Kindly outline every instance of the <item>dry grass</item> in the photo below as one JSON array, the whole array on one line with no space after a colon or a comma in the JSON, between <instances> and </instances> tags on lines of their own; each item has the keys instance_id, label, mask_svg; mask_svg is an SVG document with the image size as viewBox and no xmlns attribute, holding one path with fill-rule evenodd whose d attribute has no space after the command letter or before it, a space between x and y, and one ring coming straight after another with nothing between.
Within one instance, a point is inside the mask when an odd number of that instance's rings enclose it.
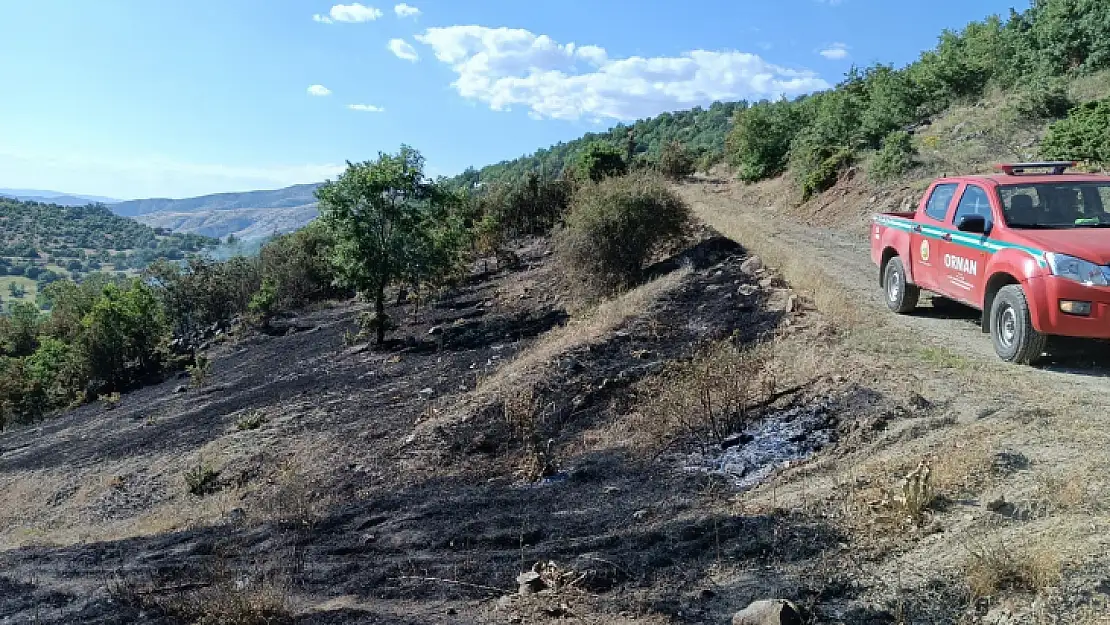
<instances>
[{"instance_id":1,"label":"dry grass","mask_svg":"<svg viewBox=\"0 0 1110 625\"><path fill-rule=\"evenodd\" d=\"M1047 122L1030 124L1011 119L1008 115L1007 103L1012 97L1001 93L992 93L976 104L955 106L951 108L915 137L915 144L919 151L922 166L914 172L915 176L923 179L948 174L991 173L994 163L1028 160L1035 156L1036 147L1047 126Z\"/></svg>"},{"instance_id":2,"label":"dry grass","mask_svg":"<svg viewBox=\"0 0 1110 625\"><path fill-rule=\"evenodd\" d=\"M767 216L754 215L746 211L724 210L714 204L721 202L701 194L696 186L683 187L683 195L689 198L695 215L711 227L732 239L740 242L752 252L759 255L766 265L776 268L794 291L807 297L825 317L841 328L863 327L869 323L869 317L856 300L849 296L835 281L831 281L820 271L814 271L813 263L807 256L798 254L796 250L777 242L765 223ZM781 181L772 181L762 192L749 187L750 197L740 198L740 203L746 203L750 206L774 206L780 198L776 192L782 185Z\"/></svg>"},{"instance_id":3,"label":"dry grass","mask_svg":"<svg viewBox=\"0 0 1110 625\"><path fill-rule=\"evenodd\" d=\"M530 440L537 432L542 424L543 414L543 406L534 388L528 387L513 393L507 393L502 396L501 407L504 419L514 438L524 441Z\"/></svg>"},{"instance_id":4,"label":"dry grass","mask_svg":"<svg viewBox=\"0 0 1110 625\"><path fill-rule=\"evenodd\" d=\"M343 443L325 434L271 437L265 429L257 434L218 437L193 453L168 452L143 455L84 468L64 467L6 474L0 482L0 548L17 548L30 545L59 546L96 542L108 542L180 531L227 521L238 508L258 522L283 521L311 527L331 503L322 493L325 480L318 472L331 470L321 462L308 467L296 462L284 464L271 459L276 457L317 458ZM199 497L190 493L184 475L191 471L201 478L205 464L212 471L219 471L218 490ZM113 491L122 488L128 493L138 493L138 488L151 489L153 503L148 507L116 509L111 503L120 499ZM283 427L284 414L271 420L275 428Z\"/></svg>"},{"instance_id":5,"label":"dry grass","mask_svg":"<svg viewBox=\"0 0 1110 625\"><path fill-rule=\"evenodd\" d=\"M1063 561L1058 549L1051 545L1041 544L1023 547L1016 547L998 542L970 547L970 554L965 566L965 577L973 599L993 598L1007 592L1029 592L1039 594L1060 582L1063 572Z\"/></svg>"},{"instance_id":6,"label":"dry grass","mask_svg":"<svg viewBox=\"0 0 1110 625\"><path fill-rule=\"evenodd\" d=\"M139 602L144 609L167 614L194 625L279 625L294 622L286 589L267 585L240 589L229 583L174 596L149 599Z\"/></svg>"},{"instance_id":7,"label":"dry grass","mask_svg":"<svg viewBox=\"0 0 1110 625\"><path fill-rule=\"evenodd\" d=\"M332 504L332 498L323 491L319 479L313 475L301 461L293 460L280 466L271 481L273 486L261 492L256 500L247 510L249 517L258 522L279 522L302 528L311 529L323 517Z\"/></svg>"},{"instance_id":8,"label":"dry grass","mask_svg":"<svg viewBox=\"0 0 1110 625\"><path fill-rule=\"evenodd\" d=\"M903 479L900 485L900 493L897 500L906 514L915 522L919 522L925 512L935 499L935 493L931 478L932 470L926 462L922 461L918 466Z\"/></svg>"},{"instance_id":9,"label":"dry grass","mask_svg":"<svg viewBox=\"0 0 1110 625\"><path fill-rule=\"evenodd\" d=\"M1110 97L1110 69L1074 78L1068 88L1069 96L1078 103Z\"/></svg>"},{"instance_id":10,"label":"dry grass","mask_svg":"<svg viewBox=\"0 0 1110 625\"><path fill-rule=\"evenodd\" d=\"M953 499L979 493L990 483L995 444L994 439L1002 434L1001 430L980 428L963 430L958 437L945 437L944 441L932 454L933 473L932 480L936 493Z\"/></svg>"},{"instance_id":11,"label":"dry grass","mask_svg":"<svg viewBox=\"0 0 1110 625\"><path fill-rule=\"evenodd\" d=\"M536 380L540 379L544 370L559 356L572 350L601 340L631 319L644 314L659 298L678 287L691 272L691 268L686 267L654 280L603 303L590 310L575 313L574 318L566 325L548 332L527 350L489 377L481 381L476 391L480 395L491 394L498 397L505 397L518 394L524 389L532 387Z\"/></svg>"},{"instance_id":12,"label":"dry grass","mask_svg":"<svg viewBox=\"0 0 1110 625\"><path fill-rule=\"evenodd\" d=\"M108 585L108 592L116 603L154 615L163 615L195 625L282 625L294 622L294 611L291 599L291 584L285 574L277 573L282 567L264 563L248 568L231 568L224 554L217 554L205 571L202 579L197 581L167 580L157 582L138 578L117 578Z\"/></svg>"},{"instance_id":13,"label":"dry grass","mask_svg":"<svg viewBox=\"0 0 1110 625\"><path fill-rule=\"evenodd\" d=\"M751 409L772 397L776 390L776 374L769 366L773 356L773 342L749 348L738 348L727 340L711 347L705 354L659 378L647 381L637 393L642 399L635 413L633 447L655 453L679 439L693 440L704 446L719 444L730 435L741 431L748 423Z\"/></svg>"},{"instance_id":14,"label":"dry grass","mask_svg":"<svg viewBox=\"0 0 1110 625\"><path fill-rule=\"evenodd\" d=\"M499 411L512 441L522 444L524 453L517 473L522 479L533 481L557 472L558 460L552 442L544 439L543 433L549 429L548 416L551 412L543 402L538 386L559 357L575 350L607 339L613 332L635 318L645 315L660 298L679 287L693 270L686 266L590 308L573 312L572 320L566 325L549 331L527 350L489 376L479 382L474 392L475 398Z\"/></svg>"},{"instance_id":15,"label":"dry grass","mask_svg":"<svg viewBox=\"0 0 1110 625\"><path fill-rule=\"evenodd\" d=\"M1074 466L1067 469L1040 476L1035 499L1049 512L1085 512L1094 514L1105 510L1105 467L1103 463L1085 463L1080 466Z\"/></svg>"}]
</instances>

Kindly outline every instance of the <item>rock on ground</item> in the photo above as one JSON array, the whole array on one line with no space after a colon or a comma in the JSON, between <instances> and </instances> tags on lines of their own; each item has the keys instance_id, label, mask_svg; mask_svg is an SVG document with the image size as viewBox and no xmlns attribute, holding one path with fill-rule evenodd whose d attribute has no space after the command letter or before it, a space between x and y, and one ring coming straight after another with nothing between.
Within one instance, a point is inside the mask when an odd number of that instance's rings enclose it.
<instances>
[{"instance_id":1,"label":"rock on ground","mask_svg":"<svg viewBox=\"0 0 1110 625\"><path fill-rule=\"evenodd\" d=\"M733 616L732 625L802 625L803 621L797 608L789 600L776 599L772 600L763 600L755 601L746 608Z\"/></svg>"}]
</instances>

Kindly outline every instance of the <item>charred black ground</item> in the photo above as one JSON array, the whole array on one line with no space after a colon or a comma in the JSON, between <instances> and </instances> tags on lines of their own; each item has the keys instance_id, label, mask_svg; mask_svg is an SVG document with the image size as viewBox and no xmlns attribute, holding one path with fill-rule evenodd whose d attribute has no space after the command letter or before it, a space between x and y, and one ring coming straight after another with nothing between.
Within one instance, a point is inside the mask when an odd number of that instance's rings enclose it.
<instances>
[{"instance_id":1,"label":"charred black ground","mask_svg":"<svg viewBox=\"0 0 1110 625\"><path fill-rule=\"evenodd\" d=\"M420 307L391 310L403 322L393 342L383 349L345 341L362 306L348 302L274 323L282 331L227 341L214 348L211 384L195 389L179 378L127 394L117 408L89 405L33 428L3 434L0 473L79 470L115 462L127 463L107 493L80 508L91 523L136 517L169 500L199 501L183 492L182 478L144 467L146 457L186 456L230 438L207 498L235 492L241 499L220 521L162 534L59 546L26 546L1 553L0 615L13 622L68 623L176 622L181 616L164 607L217 588L278 587L295 600L298 623L430 623L525 622L574 616L598 623L640 618L671 622L721 622L752 599L788 595L820 615L823 602L851 600L853 587L814 574L816 564L847 537L817 511L737 513L730 500L734 488L720 477L685 470L669 456L646 460L618 448L595 450L581 444L582 434L627 411L638 383L724 339L746 345L774 333L807 331L809 314L780 280L749 263L741 246L709 235L687 251L654 267L654 276L690 266L680 285L601 340L561 353L534 392L552 407L541 433L559 459L557 472L538 482L523 481L517 471L526 451L485 403L470 401L477 383L536 342L536 337L568 322L562 289L545 240L534 241L518 251L524 263L518 269L477 273L464 285ZM908 412L876 392L818 380L767 408L767 415L818 400L827 405L824 426L855 439ZM575 574L574 592L542 597L516 597L516 576L537 562L550 562ZM308 467L297 497L284 493L274 469L291 461ZM413 438L414 425L453 410L465 415ZM41 494L55 505L66 505L81 484ZM240 431L239 421L254 410L266 415L258 430ZM329 502L307 519L293 509L316 500ZM263 522L252 512L261 505L276 513ZM855 622L893 622L873 613Z\"/></svg>"}]
</instances>

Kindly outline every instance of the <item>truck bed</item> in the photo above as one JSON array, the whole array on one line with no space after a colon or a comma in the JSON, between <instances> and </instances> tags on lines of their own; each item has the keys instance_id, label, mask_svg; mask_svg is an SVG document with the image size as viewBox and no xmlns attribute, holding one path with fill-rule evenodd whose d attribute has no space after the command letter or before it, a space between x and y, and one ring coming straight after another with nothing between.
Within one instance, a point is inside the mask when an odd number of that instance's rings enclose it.
<instances>
[{"instance_id":1,"label":"truck bed","mask_svg":"<svg viewBox=\"0 0 1110 625\"><path fill-rule=\"evenodd\" d=\"M914 220L916 215L916 211L891 211L889 212L884 212L876 213L874 217L895 217L910 220Z\"/></svg>"}]
</instances>

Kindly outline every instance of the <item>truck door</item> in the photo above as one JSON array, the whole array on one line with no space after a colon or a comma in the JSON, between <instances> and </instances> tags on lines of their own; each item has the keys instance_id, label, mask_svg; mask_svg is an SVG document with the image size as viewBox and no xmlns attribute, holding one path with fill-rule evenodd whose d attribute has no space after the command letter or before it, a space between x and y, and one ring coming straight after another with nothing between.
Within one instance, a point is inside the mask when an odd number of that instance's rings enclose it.
<instances>
[{"instance_id":1,"label":"truck door","mask_svg":"<svg viewBox=\"0 0 1110 625\"><path fill-rule=\"evenodd\" d=\"M938 286L938 290L950 298L975 306L982 301L984 282L983 272L985 271L989 253L984 245L988 239L986 235L958 232L957 228L961 218L967 215L983 216L988 225L986 232L990 232L993 220L989 196L983 188L973 183L969 183L964 186L954 214L948 226L950 234L942 236L940 247L940 264L943 269L943 283Z\"/></svg>"},{"instance_id":2,"label":"truck door","mask_svg":"<svg viewBox=\"0 0 1110 625\"><path fill-rule=\"evenodd\" d=\"M936 184L929 192L924 211L917 214L911 235L911 251L914 281L917 286L935 292L944 285L944 270L943 257L940 247L942 233L947 227L947 218L954 198L959 187L959 183Z\"/></svg>"}]
</instances>

